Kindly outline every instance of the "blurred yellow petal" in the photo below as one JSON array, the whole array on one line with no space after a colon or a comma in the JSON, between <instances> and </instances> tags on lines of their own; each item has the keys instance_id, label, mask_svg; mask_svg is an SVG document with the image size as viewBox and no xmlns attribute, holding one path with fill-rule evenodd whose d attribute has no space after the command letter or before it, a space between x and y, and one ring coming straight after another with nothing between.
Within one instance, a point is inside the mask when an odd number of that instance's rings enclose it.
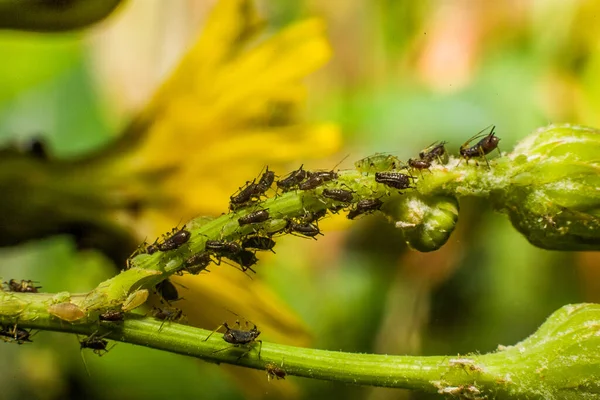
<instances>
[{"instance_id":1,"label":"blurred yellow petal","mask_svg":"<svg viewBox=\"0 0 600 400\"><path fill-rule=\"evenodd\" d=\"M138 182L129 184L125 190L143 193L144 184L148 186L148 193L140 196L144 203L131 223L124 214L118 217L135 227L141 239L151 240L177 225L199 215L217 215L228 209L229 196L248 180L255 178L266 165L281 175L287 172L287 164L298 159L322 158L338 151L342 143L338 127L332 124L309 124L302 121L301 110L307 94L301 79L328 61L331 52L325 36L323 23L314 19L298 22L269 37L258 36L263 24L249 0L222 0L215 6L200 37L140 115L128 133L134 140L129 152L123 152L106 173L113 177L138 176ZM227 308L256 323L265 339L300 346L307 345L311 339L306 327L297 317L260 279L260 272L253 280L229 265L210 267L212 272L194 276L173 277L183 287L179 293L185 300L176 304L184 311L190 324L210 329L227 320L235 320ZM253 385L244 387L257 395L266 392L266 387L256 381L256 372L244 373L236 372L236 379ZM292 389L277 385L281 396L291 397ZM268 267L268 255L261 255L261 267ZM261 372L262 382L267 385L266 376ZM161 171L161 175L153 175L152 171Z\"/></svg>"}]
</instances>

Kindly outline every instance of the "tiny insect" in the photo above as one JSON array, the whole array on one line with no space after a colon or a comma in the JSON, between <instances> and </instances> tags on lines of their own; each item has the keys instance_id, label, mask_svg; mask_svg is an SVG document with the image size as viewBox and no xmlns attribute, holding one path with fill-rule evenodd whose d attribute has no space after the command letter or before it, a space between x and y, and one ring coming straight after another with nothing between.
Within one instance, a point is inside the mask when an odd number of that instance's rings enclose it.
<instances>
[{"instance_id":1,"label":"tiny insect","mask_svg":"<svg viewBox=\"0 0 600 400\"><path fill-rule=\"evenodd\" d=\"M146 253L150 255L151 255L157 252L159 249L158 239L152 244L147 246L146 249Z\"/></svg>"},{"instance_id":2,"label":"tiny insect","mask_svg":"<svg viewBox=\"0 0 600 400\"><path fill-rule=\"evenodd\" d=\"M265 250L269 250L274 253L273 249L276 243L272 238L265 236L256 235L252 236L248 236L242 240L242 247L245 249Z\"/></svg>"},{"instance_id":3,"label":"tiny insect","mask_svg":"<svg viewBox=\"0 0 600 400\"><path fill-rule=\"evenodd\" d=\"M160 294L162 298L168 302L181 300L178 292L174 284L167 279L165 279L157 284L155 287L156 291Z\"/></svg>"},{"instance_id":4,"label":"tiny insect","mask_svg":"<svg viewBox=\"0 0 600 400\"><path fill-rule=\"evenodd\" d=\"M300 183L306 178L307 172L303 168L302 164L299 169L291 172L284 178L277 181L277 186L285 192L295 189L298 185Z\"/></svg>"},{"instance_id":5,"label":"tiny insect","mask_svg":"<svg viewBox=\"0 0 600 400\"><path fill-rule=\"evenodd\" d=\"M99 336L97 335L97 331L91 335L81 340L79 340L80 344L80 349L88 348L93 350L93 352L99 356L102 356L111 350L114 345L108 349L107 348L109 342L103 338L109 335L110 331L103 335Z\"/></svg>"},{"instance_id":6,"label":"tiny insect","mask_svg":"<svg viewBox=\"0 0 600 400\"><path fill-rule=\"evenodd\" d=\"M259 343L258 360L260 357L262 346L262 340L256 338L262 333L257 328L255 323L252 329L246 330L230 328L226 321L212 332L203 340L206 341L216 332L223 327L227 330L223 335L223 340L231 344L235 347L244 346ZM239 360L251 351L252 347L251 347L238 358ZM217 350L214 353L226 350L230 348L230 347ZM239 320L237 320L235 325L241 328ZM248 326L247 321L245 326Z\"/></svg>"},{"instance_id":7,"label":"tiny insect","mask_svg":"<svg viewBox=\"0 0 600 400\"><path fill-rule=\"evenodd\" d=\"M242 207L254 201L257 192L262 191L258 184L253 181L251 182L247 182L245 186L241 188L238 192L231 196L230 197L230 210L234 210L238 208Z\"/></svg>"},{"instance_id":8,"label":"tiny insect","mask_svg":"<svg viewBox=\"0 0 600 400\"><path fill-rule=\"evenodd\" d=\"M367 157L355 162L355 166L358 171L362 173L371 173L387 171L398 169L403 163L396 157L390 154L378 153L374 154L374 155Z\"/></svg>"},{"instance_id":9,"label":"tiny insect","mask_svg":"<svg viewBox=\"0 0 600 400\"><path fill-rule=\"evenodd\" d=\"M124 313L120 311L114 310L107 310L107 311L99 315L99 319L100 321L109 322L119 322L124 320Z\"/></svg>"},{"instance_id":10,"label":"tiny insect","mask_svg":"<svg viewBox=\"0 0 600 400\"><path fill-rule=\"evenodd\" d=\"M492 125L489 133L485 134L485 131L491 127L488 127L476 134L461 146L459 151L461 156L465 159L467 164L468 164L469 159L477 157L483 157L489 169L490 167L489 162L485 156L497 148L500 154L501 154L498 148L498 144L500 140L495 134L495 125ZM473 146L469 147L470 142L483 136L483 138Z\"/></svg>"},{"instance_id":11,"label":"tiny insect","mask_svg":"<svg viewBox=\"0 0 600 400\"><path fill-rule=\"evenodd\" d=\"M212 260L209 252L205 252L199 253L193 255L186 260L184 269L189 273L194 275L198 274L204 270L208 267Z\"/></svg>"},{"instance_id":12,"label":"tiny insect","mask_svg":"<svg viewBox=\"0 0 600 400\"><path fill-rule=\"evenodd\" d=\"M308 178L303 182L302 182L298 185L298 189L303 190L311 190L316 188L322 185L324 182L323 178L318 175L313 175Z\"/></svg>"},{"instance_id":13,"label":"tiny insect","mask_svg":"<svg viewBox=\"0 0 600 400\"><path fill-rule=\"evenodd\" d=\"M335 168L339 166L343 162L347 159L349 155L347 155L330 170L326 170L308 171L307 176L308 180L312 179L315 183L318 182L328 182L334 180L338 178L338 174L335 172ZM303 189L306 190L308 189Z\"/></svg>"},{"instance_id":14,"label":"tiny insect","mask_svg":"<svg viewBox=\"0 0 600 400\"><path fill-rule=\"evenodd\" d=\"M351 202L353 198L353 196L352 192L344 189L329 189L327 188L323 190L322 195L327 198L342 202Z\"/></svg>"},{"instance_id":15,"label":"tiny insect","mask_svg":"<svg viewBox=\"0 0 600 400\"><path fill-rule=\"evenodd\" d=\"M411 176L404 174L396 172L376 172L375 175L375 181L386 185L393 188L400 189L404 189L411 188L410 183Z\"/></svg>"},{"instance_id":16,"label":"tiny insect","mask_svg":"<svg viewBox=\"0 0 600 400\"><path fill-rule=\"evenodd\" d=\"M158 244L158 250L164 252L177 249L184 244L188 242L191 237L191 233L184 229L185 225L181 230L176 231L173 235L169 236L163 243Z\"/></svg>"},{"instance_id":17,"label":"tiny insect","mask_svg":"<svg viewBox=\"0 0 600 400\"><path fill-rule=\"evenodd\" d=\"M33 336L30 331L24 329L18 328L16 325L12 327L13 328L1 326L0 335L0 339L1 339L7 342L15 342L20 345L26 343L32 342L30 338Z\"/></svg>"},{"instance_id":18,"label":"tiny insect","mask_svg":"<svg viewBox=\"0 0 600 400\"><path fill-rule=\"evenodd\" d=\"M242 226L250 224L265 222L270 218L268 210L257 210L259 211L252 212L239 218L238 221L239 225Z\"/></svg>"},{"instance_id":19,"label":"tiny insect","mask_svg":"<svg viewBox=\"0 0 600 400\"><path fill-rule=\"evenodd\" d=\"M172 307L156 308L155 306L152 311L152 316L155 318L163 321L160 326L158 331L161 331L165 322L169 321L170 322L178 321L183 318L183 314L182 310Z\"/></svg>"},{"instance_id":20,"label":"tiny insect","mask_svg":"<svg viewBox=\"0 0 600 400\"><path fill-rule=\"evenodd\" d=\"M256 273L251 267L256 264L258 260L254 252L249 250L243 249L238 252L238 253L226 255L227 258L239 264L243 272L249 270Z\"/></svg>"},{"instance_id":21,"label":"tiny insect","mask_svg":"<svg viewBox=\"0 0 600 400\"><path fill-rule=\"evenodd\" d=\"M353 219L360 215L376 211L382 207L383 203L380 199L364 199L356 203L354 209L350 210L346 217L349 219Z\"/></svg>"},{"instance_id":22,"label":"tiny insect","mask_svg":"<svg viewBox=\"0 0 600 400\"><path fill-rule=\"evenodd\" d=\"M265 369L267 374L268 380L275 379L279 380L281 379L285 379L285 378L287 374L285 370L283 368L283 360L280 367L272 363L269 363L265 365Z\"/></svg>"},{"instance_id":23,"label":"tiny insect","mask_svg":"<svg viewBox=\"0 0 600 400\"><path fill-rule=\"evenodd\" d=\"M53 304L48 307L48 312L52 315L56 317L65 321L72 322L79 320L85 317L85 312L77 305L73 303L67 302Z\"/></svg>"},{"instance_id":24,"label":"tiny insect","mask_svg":"<svg viewBox=\"0 0 600 400\"><path fill-rule=\"evenodd\" d=\"M321 209L321 210L313 212L314 211L306 211L304 215L301 218L302 222L307 223L317 222L321 219L325 217L327 213L327 209Z\"/></svg>"},{"instance_id":25,"label":"tiny insect","mask_svg":"<svg viewBox=\"0 0 600 400\"><path fill-rule=\"evenodd\" d=\"M448 155L445 148L445 144L448 142L443 141L441 142L435 142L419 153L419 159L430 162L436 159L442 164L446 163L448 159Z\"/></svg>"},{"instance_id":26,"label":"tiny insect","mask_svg":"<svg viewBox=\"0 0 600 400\"><path fill-rule=\"evenodd\" d=\"M232 241L218 240L207 240L205 245L205 249L219 255L236 254L242 250L241 246L237 243Z\"/></svg>"},{"instance_id":27,"label":"tiny insect","mask_svg":"<svg viewBox=\"0 0 600 400\"><path fill-rule=\"evenodd\" d=\"M275 179L275 174L273 171L269 171L268 166L267 166L266 170L262 175L257 185L260 190L262 195L263 194L269 189L270 189Z\"/></svg>"},{"instance_id":28,"label":"tiny insect","mask_svg":"<svg viewBox=\"0 0 600 400\"><path fill-rule=\"evenodd\" d=\"M18 281L14 279L10 279L9 282L4 282L7 286L9 291L15 292L30 293L38 293L38 289L42 288L42 286L34 286L35 282L30 280L24 280Z\"/></svg>"},{"instance_id":29,"label":"tiny insect","mask_svg":"<svg viewBox=\"0 0 600 400\"><path fill-rule=\"evenodd\" d=\"M287 229L288 232L293 233L312 238L316 240L316 236L321 234L319 227L311 223L298 223L293 221L289 221Z\"/></svg>"},{"instance_id":30,"label":"tiny insect","mask_svg":"<svg viewBox=\"0 0 600 400\"><path fill-rule=\"evenodd\" d=\"M421 160L413 159L409 159L408 162L408 166L414 170L419 170L422 176L422 170L428 170L431 166L431 161L427 159L419 159Z\"/></svg>"}]
</instances>

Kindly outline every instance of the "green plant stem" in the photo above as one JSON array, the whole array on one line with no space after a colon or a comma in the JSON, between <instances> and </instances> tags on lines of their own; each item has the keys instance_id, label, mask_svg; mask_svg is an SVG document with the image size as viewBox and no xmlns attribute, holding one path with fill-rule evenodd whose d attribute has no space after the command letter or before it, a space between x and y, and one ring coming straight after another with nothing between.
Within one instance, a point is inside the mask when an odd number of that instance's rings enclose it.
<instances>
[{"instance_id":1,"label":"green plant stem","mask_svg":"<svg viewBox=\"0 0 600 400\"><path fill-rule=\"evenodd\" d=\"M30 328L90 335L95 334L115 340L199 358L209 362L233 364L256 369L266 369L268 364L279 366L290 375L362 385L403 388L455 396L466 399L483 399L492 396L497 399L600 399L600 334L600 304L581 304L565 306L553 314L533 335L514 346L502 347L495 353L451 357L431 356L397 356L347 353L294 347L266 342L254 342L236 347L225 342L221 334L210 335L209 331L129 313L124 321L119 323L69 324L44 312L44 305L48 300L48 295L2 293L3 301L12 296L14 304L27 300L32 304L28 311L8 317L7 305L1 309L0 324L6 327L17 324L20 329ZM4 332L2 338L10 341Z\"/></svg>"}]
</instances>

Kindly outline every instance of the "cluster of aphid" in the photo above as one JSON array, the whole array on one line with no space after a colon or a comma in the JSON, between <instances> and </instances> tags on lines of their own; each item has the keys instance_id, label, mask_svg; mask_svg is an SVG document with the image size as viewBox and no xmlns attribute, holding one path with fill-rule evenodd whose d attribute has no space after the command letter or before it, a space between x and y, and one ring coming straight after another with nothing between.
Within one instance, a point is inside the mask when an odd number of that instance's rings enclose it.
<instances>
[{"instance_id":1,"label":"cluster of aphid","mask_svg":"<svg viewBox=\"0 0 600 400\"><path fill-rule=\"evenodd\" d=\"M237 240L206 240L204 251L192 255L186 259L182 270L192 274L198 274L203 271L212 263L219 265L223 259L236 263L243 272L249 271L256 272L252 268L258 260L255 254L259 251L273 251L275 244L273 237L278 234L293 234L314 239L321 233L317 222L327 215L328 208L317 211L306 211L301 216L282 219L283 223L278 228L266 230L263 226L272 219L268 209L258 209L244 214L236 219L240 228L252 228L250 233L243 235ZM338 173L333 170L306 171L301 167L276 181L276 174L268 169L257 179L248 182L230 197L230 210L234 212L257 206L276 182L276 192L305 191L313 190L338 179ZM428 170L435 161L445 165L448 160L444 142L437 142L419 153L419 158L411 159L405 164L392 155L379 154L357 161L355 165L358 171L364 174L374 173L376 182L397 190L409 189L414 179L412 172ZM380 210L384 202L378 198L368 198L355 201L355 192L349 189L325 187L317 193L325 201L332 200L337 203L329 207L329 211L336 213L345 209L349 219ZM226 329L222 339L235 347L243 346L249 348L239 358L247 354L255 343L259 344L258 356L259 360L263 341L258 339L260 332L255 324L252 329L242 329L238 320L234 329L224 323L212 332L205 341L215 332L222 328ZM488 128L473 137L460 147L460 156L468 162L471 158L484 157L498 147L499 138L495 137L495 126L488 133L484 133ZM188 243L192 235L185 226L180 229L176 228L150 245L144 243L132 256L142 253L150 254L173 251ZM182 310L169 306L171 302L181 299L173 283L164 279L154 288L169 305L161 308L154 307L151 315L164 322L182 320ZM109 351L106 336L95 333L79 341L81 349L88 348L100 356ZM23 344L30 341L31 332L16 327L0 326L0 336L2 340ZM41 287L31 280L12 280L4 282L3 291L36 293ZM99 316L99 322L116 323L124 321L124 312L116 310L108 310ZM264 364L269 378L285 379L286 373L283 368L272 364ZM483 136L473 147L470 142ZM217 351L223 351L232 348L228 347Z\"/></svg>"}]
</instances>

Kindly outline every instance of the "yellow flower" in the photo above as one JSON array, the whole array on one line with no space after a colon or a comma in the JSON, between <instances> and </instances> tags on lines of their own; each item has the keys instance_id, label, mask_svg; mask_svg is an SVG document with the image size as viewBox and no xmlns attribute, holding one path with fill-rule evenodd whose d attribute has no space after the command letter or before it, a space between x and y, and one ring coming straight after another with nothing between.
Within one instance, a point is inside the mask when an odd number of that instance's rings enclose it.
<instances>
[{"instance_id":1,"label":"yellow flower","mask_svg":"<svg viewBox=\"0 0 600 400\"><path fill-rule=\"evenodd\" d=\"M227 210L229 197L241 185L257 176L266 164L271 169L283 173L289 168L286 164L293 160L324 157L340 149L341 139L337 127L331 124L311 125L302 122L298 115L306 93L301 79L328 61L330 49L324 36L324 25L313 19L299 22L264 40L256 39L263 25L248 0L223 0L215 6L199 39L130 127L117 147L123 149L117 157L109 157L103 171L106 176L119 177L123 183L122 190L140 198L142 206L137 220L121 212L120 216L131 219L141 241L146 237L151 240L180 223L198 215L219 214ZM207 328L216 327L225 319L236 319L225 310L230 309L256 323L268 339L298 345L306 345L310 339L302 322L258 279L252 280L230 266L214 266L211 273L173 279L187 288L179 291L186 300L176 304L184 310L190 324ZM137 181L131 182L131 176L137 177Z\"/></svg>"}]
</instances>

